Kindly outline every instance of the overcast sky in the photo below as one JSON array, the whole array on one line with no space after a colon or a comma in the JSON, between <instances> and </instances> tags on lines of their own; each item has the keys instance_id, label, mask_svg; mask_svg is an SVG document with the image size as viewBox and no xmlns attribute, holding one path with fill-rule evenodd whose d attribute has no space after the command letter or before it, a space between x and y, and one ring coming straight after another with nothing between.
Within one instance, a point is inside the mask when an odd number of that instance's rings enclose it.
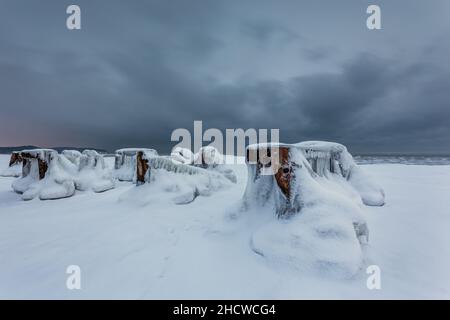
<instances>
[{"instance_id":1,"label":"overcast sky","mask_svg":"<svg viewBox=\"0 0 450 320\"><path fill-rule=\"evenodd\" d=\"M296 142L313 139L337 141L346 144L352 152L450 152L450 0L417 1L407 0L372 1L358 0L335 1L299 0L135 0L125 1L99 0L43 1L0 0L0 146L24 145L97 147L111 150L128 146L155 147L164 153L176 144L169 139L175 128L193 129L193 120L202 120L204 128L279 128L282 142ZM66 28L66 8L71 3L81 6L82 30L70 31ZM382 14L382 30L368 30L366 26L366 9L369 4L379 4Z\"/></svg>"}]
</instances>

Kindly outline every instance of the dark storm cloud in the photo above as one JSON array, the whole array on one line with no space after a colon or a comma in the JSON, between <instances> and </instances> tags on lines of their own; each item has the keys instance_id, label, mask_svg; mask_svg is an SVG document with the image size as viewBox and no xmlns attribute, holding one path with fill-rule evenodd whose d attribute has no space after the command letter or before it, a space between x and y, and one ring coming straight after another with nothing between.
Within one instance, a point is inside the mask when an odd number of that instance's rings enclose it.
<instances>
[{"instance_id":1,"label":"dark storm cloud","mask_svg":"<svg viewBox=\"0 0 450 320\"><path fill-rule=\"evenodd\" d=\"M68 31L65 27L65 9L70 2L46 0L38 3L33 1L2 1L0 15L0 145L22 144L91 146L112 149L123 146L147 146L166 151L174 144L170 142L171 132L178 127L192 129L194 120L203 120L204 128L280 128L282 140L292 142L308 139L328 139L342 142L359 152L446 152L450 146L449 104L450 70L446 63L450 46L447 39L449 24L442 19L450 6L438 0L432 8L418 2L404 10L402 2L382 2L383 31L368 31L365 27L365 3L351 0L341 5L331 2L319 7L311 1L129 1L75 1L82 7L82 31ZM411 25L410 18L416 18L418 25Z\"/></svg>"}]
</instances>

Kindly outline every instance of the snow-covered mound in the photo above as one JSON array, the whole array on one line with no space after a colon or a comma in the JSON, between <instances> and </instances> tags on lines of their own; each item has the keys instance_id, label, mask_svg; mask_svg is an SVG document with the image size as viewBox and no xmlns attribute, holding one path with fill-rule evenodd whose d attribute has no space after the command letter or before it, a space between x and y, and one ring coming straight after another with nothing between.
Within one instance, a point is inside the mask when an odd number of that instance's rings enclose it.
<instances>
[{"instance_id":1,"label":"snow-covered mound","mask_svg":"<svg viewBox=\"0 0 450 320\"><path fill-rule=\"evenodd\" d=\"M243 200L243 210L253 212L254 218L266 221L251 236L251 245L253 250L264 257L271 263L300 270L312 270L342 277L352 277L361 268L363 260L361 244L368 241L368 231L363 212L363 204L359 195L342 174L326 170L321 163L312 166L305 156L304 149L297 145L280 144L250 145L247 150L248 172L248 181ZM321 161L327 158L321 155L317 157ZM341 170L347 170L344 165Z\"/></svg>"},{"instance_id":2,"label":"snow-covered mound","mask_svg":"<svg viewBox=\"0 0 450 320\"><path fill-rule=\"evenodd\" d=\"M333 172L342 175L354 188L360 195L364 204L372 206L382 206L385 202L385 195L383 190L374 179L361 168L355 162L345 146L334 142L318 141L307 141L296 144L303 150L306 159L309 161L314 172L321 176L329 177Z\"/></svg>"},{"instance_id":3,"label":"snow-covered mound","mask_svg":"<svg viewBox=\"0 0 450 320\"><path fill-rule=\"evenodd\" d=\"M136 158L138 152L144 152L149 155L158 156L157 151L153 149L139 148L126 148L120 149L115 152L114 177L121 181L136 181Z\"/></svg>"},{"instance_id":4,"label":"snow-covered mound","mask_svg":"<svg viewBox=\"0 0 450 320\"><path fill-rule=\"evenodd\" d=\"M21 175L22 171L22 159L19 152L13 152L11 155L9 163L8 168L7 168L0 172L0 176L3 177L18 177Z\"/></svg>"}]
</instances>

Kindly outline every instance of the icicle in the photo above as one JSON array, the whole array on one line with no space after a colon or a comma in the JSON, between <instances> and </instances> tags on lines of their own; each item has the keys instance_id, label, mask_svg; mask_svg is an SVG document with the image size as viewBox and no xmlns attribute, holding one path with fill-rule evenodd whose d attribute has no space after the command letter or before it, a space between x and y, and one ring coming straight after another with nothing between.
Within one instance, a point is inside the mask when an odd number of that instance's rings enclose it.
<instances>
[{"instance_id":1,"label":"icicle","mask_svg":"<svg viewBox=\"0 0 450 320\"><path fill-rule=\"evenodd\" d=\"M148 159L148 164L151 169L163 169L167 171L182 174L187 174L191 175L198 174L214 174L202 168L183 164L178 164L173 162L170 158L164 157L153 157Z\"/></svg>"}]
</instances>

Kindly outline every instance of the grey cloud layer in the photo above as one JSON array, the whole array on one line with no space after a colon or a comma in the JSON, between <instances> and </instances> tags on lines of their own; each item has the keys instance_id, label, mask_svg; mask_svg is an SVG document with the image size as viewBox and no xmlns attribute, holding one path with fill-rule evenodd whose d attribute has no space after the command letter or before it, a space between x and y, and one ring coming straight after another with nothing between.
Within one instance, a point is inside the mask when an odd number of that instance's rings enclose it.
<instances>
[{"instance_id":1,"label":"grey cloud layer","mask_svg":"<svg viewBox=\"0 0 450 320\"><path fill-rule=\"evenodd\" d=\"M370 32L365 27L365 1L325 2L320 8L314 1L128 1L77 1L82 9L82 31L65 30L65 1L1 1L0 23L0 145L26 144L91 146L112 149L123 146L150 146L166 151L171 147L170 134L176 127L191 128L194 120L203 120L205 128L280 128L283 141L295 142L305 139L328 139L342 142L359 152L448 152L450 145L450 92L449 43L448 39L449 23L441 19L450 13L446 1L434 1L433 5L413 1L379 2L383 11L383 30ZM410 18L415 18L417 25L411 25Z\"/></svg>"}]
</instances>

